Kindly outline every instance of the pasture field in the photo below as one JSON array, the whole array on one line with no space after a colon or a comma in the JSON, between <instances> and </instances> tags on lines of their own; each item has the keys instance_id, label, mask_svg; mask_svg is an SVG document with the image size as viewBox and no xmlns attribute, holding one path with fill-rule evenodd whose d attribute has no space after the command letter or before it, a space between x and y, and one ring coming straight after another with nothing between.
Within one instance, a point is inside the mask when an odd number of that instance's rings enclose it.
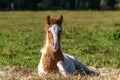
<instances>
[{"instance_id":1,"label":"pasture field","mask_svg":"<svg viewBox=\"0 0 120 80\"><path fill-rule=\"evenodd\" d=\"M61 42L61 47L63 51L64 52L68 53L74 56L78 59L80 60L88 66L91 66L97 68L95 69L104 68L111 68L115 69L115 68L119 69L120 67L120 11L114 11L116 12L110 11L35 11L37 12L31 11L21 11L13 12L15 11L12 11L8 12L0 12L0 68L1 70L7 67L22 66L26 68L33 70L31 71L36 71L40 58L40 48L42 47L44 40L44 31L45 19L47 15L58 17L62 14L64 18L63 24L63 28Z\"/></svg>"}]
</instances>

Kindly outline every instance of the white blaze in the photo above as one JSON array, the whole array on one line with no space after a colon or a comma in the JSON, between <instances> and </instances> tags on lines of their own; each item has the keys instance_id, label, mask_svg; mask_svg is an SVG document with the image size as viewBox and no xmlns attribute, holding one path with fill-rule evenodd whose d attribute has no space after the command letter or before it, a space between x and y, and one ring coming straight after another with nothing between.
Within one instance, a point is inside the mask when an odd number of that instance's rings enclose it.
<instances>
[{"instance_id":1,"label":"white blaze","mask_svg":"<svg viewBox=\"0 0 120 80\"><path fill-rule=\"evenodd\" d=\"M58 38L59 40L58 35L61 30L61 27L59 25L55 24L53 25L49 28L49 32L50 30L53 35L54 41L54 45L53 43L54 47L54 48L58 48L60 45L59 46L59 42Z\"/></svg>"}]
</instances>

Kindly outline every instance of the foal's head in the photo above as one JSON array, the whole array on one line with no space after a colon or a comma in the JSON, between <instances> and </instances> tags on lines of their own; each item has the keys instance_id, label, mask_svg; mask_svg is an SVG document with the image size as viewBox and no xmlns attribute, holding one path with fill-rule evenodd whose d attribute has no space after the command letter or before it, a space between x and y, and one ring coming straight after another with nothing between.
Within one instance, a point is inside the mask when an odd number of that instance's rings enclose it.
<instances>
[{"instance_id":1,"label":"foal's head","mask_svg":"<svg viewBox=\"0 0 120 80\"><path fill-rule=\"evenodd\" d=\"M47 16L46 21L46 27L45 28L48 41L48 46L49 44L52 48L53 47L54 50L56 50L60 48L60 35L62 31L62 27L63 17L62 15L58 18L52 18L49 16Z\"/></svg>"}]
</instances>

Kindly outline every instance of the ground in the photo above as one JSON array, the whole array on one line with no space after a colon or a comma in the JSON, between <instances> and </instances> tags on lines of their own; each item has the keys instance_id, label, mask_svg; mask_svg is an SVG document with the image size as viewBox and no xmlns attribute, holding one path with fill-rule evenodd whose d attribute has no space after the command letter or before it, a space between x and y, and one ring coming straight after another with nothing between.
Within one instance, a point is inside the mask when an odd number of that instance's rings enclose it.
<instances>
[{"instance_id":1,"label":"ground","mask_svg":"<svg viewBox=\"0 0 120 80\"><path fill-rule=\"evenodd\" d=\"M17 66L15 67L11 67L13 68L6 67L2 70L0 72L0 79L5 80L49 80L47 79L52 80L120 80L120 69L114 69L102 68L96 69L92 67L89 67L92 69L100 72L102 74L99 76L85 76L83 77L78 74L78 75L73 76L71 75L67 77L64 77L59 74L48 74L48 75L43 77L38 75L37 72L37 70L33 71L22 66Z\"/></svg>"}]
</instances>

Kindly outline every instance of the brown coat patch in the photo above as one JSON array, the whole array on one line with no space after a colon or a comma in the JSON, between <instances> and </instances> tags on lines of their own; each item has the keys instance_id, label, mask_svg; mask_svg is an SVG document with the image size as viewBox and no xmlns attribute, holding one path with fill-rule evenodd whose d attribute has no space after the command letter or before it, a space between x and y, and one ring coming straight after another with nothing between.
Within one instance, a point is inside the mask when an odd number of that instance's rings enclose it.
<instances>
[{"instance_id":1,"label":"brown coat patch","mask_svg":"<svg viewBox=\"0 0 120 80\"><path fill-rule=\"evenodd\" d=\"M59 61L63 61L64 59L63 55L61 51L61 49L59 49L55 52L53 52L53 51L50 46L49 48L48 46L47 51L44 55L42 61L44 71L49 73L52 72L58 72L57 62Z\"/></svg>"}]
</instances>

